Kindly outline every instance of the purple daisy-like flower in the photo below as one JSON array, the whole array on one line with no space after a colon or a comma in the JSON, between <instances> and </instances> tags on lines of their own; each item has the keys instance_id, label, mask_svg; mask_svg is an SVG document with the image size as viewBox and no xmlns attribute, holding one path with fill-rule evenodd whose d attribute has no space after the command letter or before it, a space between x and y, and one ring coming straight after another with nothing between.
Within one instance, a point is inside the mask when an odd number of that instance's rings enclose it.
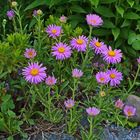
<instances>
[{"instance_id":1,"label":"purple daisy-like flower","mask_svg":"<svg viewBox=\"0 0 140 140\"><path fill-rule=\"evenodd\" d=\"M59 36L60 36L61 32L62 34L62 30L61 26L51 25L49 25L46 29L45 31L48 33L49 37L55 38Z\"/></svg>"},{"instance_id":2,"label":"purple daisy-like flower","mask_svg":"<svg viewBox=\"0 0 140 140\"><path fill-rule=\"evenodd\" d=\"M56 57L56 59L57 59L61 60L66 59L70 57L72 52L71 53L71 48L66 44L61 42L59 43L58 43L54 46L52 48L52 55Z\"/></svg>"},{"instance_id":3,"label":"purple daisy-like flower","mask_svg":"<svg viewBox=\"0 0 140 140\"><path fill-rule=\"evenodd\" d=\"M123 108L124 104L122 100L118 99L115 103L115 107L121 109Z\"/></svg>"},{"instance_id":4,"label":"purple daisy-like flower","mask_svg":"<svg viewBox=\"0 0 140 140\"><path fill-rule=\"evenodd\" d=\"M122 75L123 74L115 69L110 69L112 70L108 70L107 73L109 76L110 87L111 86L115 86L119 85L122 79L123 79Z\"/></svg>"},{"instance_id":5,"label":"purple daisy-like flower","mask_svg":"<svg viewBox=\"0 0 140 140\"><path fill-rule=\"evenodd\" d=\"M105 72L98 72L96 75L96 79L98 83L103 84L107 84L109 80L109 75Z\"/></svg>"},{"instance_id":6,"label":"purple daisy-like flower","mask_svg":"<svg viewBox=\"0 0 140 140\"><path fill-rule=\"evenodd\" d=\"M73 49L75 49L79 52L85 52L86 50L86 48L88 41L87 37L86 37L82 35L83 36L76 37L78 38L73 38L70 43Z\"/></svg>"},{"instance_id":7,"label":"purple daisy-like flower","mask_svg":"<svg viewBox=\"0 0 140 140\"><path fill-rule=\"evenodd\" d=\"M112 64L110 63L115 64L121 62L122 55L121 50L116 50L118 49L112 50L113 49L109 46L110 47L101 54L103 54L103 58L107 63Z\"/></svg>"},{"instance_id":8,"label":"purple daisy-like flower","mask_svg":"<svg viewBox=\"0 0 140 140\"><path fill-rule=\"evenodd\" d=\"M138 64L140 64L140 57L138 58L137 59Z\"/></svg>"},{"instance_id":9,"label":"purple daisy-like flower","mask_svg":"<svg viewBox=\"0 0 140 140\"><path fill-rule=\"evenodd\" d=\"M36 56L36 52L35 49L31 48L27 49L29 48L27 48L24 54L25 57L31 59L29 58L34 58Z\"/></svg>"},{"instance_id":10,"label":"purple daisy-like flower","mask_svg":"<svg viewBox=\"0 0 140 140\"><path fill-rule=\"evenodd\" d=\"M64 104L67 109L68 109L72 108L75 104L75 101L71 99L69 99L65 101Z\"/></svg>"},{"instance_id":11,"label":"purple daisy-like flower","mask_svg":"<svg viewBox=\"0 0 140 140\"><path fill-rule=\"evenodd\" d=\"M80 70L76 68L77 69L73 69L72 72L72 77L77 78L79 78L83 76L83 72Z\"/></svg>"},{"instance_id":12,"label":"purple daisy-like flower","mask_svg":"<svg viewBox=\"0 0 140 140\"><path fill-rule=\"evenodd\" d=\"M57 80L54 76L48 76L45 81L45 82L48 86L52 86L56 84Z\"/></svg>"},{"instance_id":13,"label":"purple daisy-like flower","mask_svg":"<svg viewBox=\"0 0 140 140\"><path fill-rule=\"evenodd\" d=\"M136 115L136 108L132 106L128 105L125 105L124 110L123 108L124 113L127 117L131 117L135 115Z\"/></svg>"},{"instance_id":14,"label":"purple daisy-like flower","mask_svg":"<svg viewBox=\"0 0 140 140\"><path fill-rule=\"evenodd\" d=\"M101 17L95 14L90 14L86 15L86 20L89 26L90 25L94 27L98 27L102 25L103 23L103 21Z\"/></svg>"},{"instance_id":15,"label":"purple daisy-like flower","mask_svg":"<svg viewBox=\"0 0 140 140\"><path fill-rule=\"evenodd\" d=\"M86 113L87 111L88 115L93 116L95 116L99 114L100 113L100 109L99 109L95 107L90 107L86 109Z\"/></svg>"},{"instance_id":16,"label":"purple daisy-like flower","mask_svg":"<svg viewBox=\"0 0 140 140\"><path fill-rule=\"evenodd\" d=\"M23 72L22 73L26 80L27 81L33 84L37 84L43 81L44 81L44 80L46 77L46 72L45 74L46 67L42 67L42 64L39 65L38 62L36 63L29 63L29 65L22 70Z\"/></svg>"},{"instance_id":17,"label":"purple daisy-like flower","mask_svg":"<svg viewBox=\"0 0 140 140\"><path fill-rule=\"evenodd\" d=\"M107 46L103 43L105 42L99 42L99 40L95 38L93 38L90 43L91 48L92 47L96 54L103 54L101 53L107 50Z\"/></svg>"},{"instance_id":18,"label":"purple daisy-like flower","mask_svg":"<svg viewBox=\"0 0 140 140\"><path fill-rule=\"evenodd\" d=\"M8 12L7 10L7 15L10 21L11 20L14 18L15 14L13 10L9 10Z\"/></svg>"}]
</instances>

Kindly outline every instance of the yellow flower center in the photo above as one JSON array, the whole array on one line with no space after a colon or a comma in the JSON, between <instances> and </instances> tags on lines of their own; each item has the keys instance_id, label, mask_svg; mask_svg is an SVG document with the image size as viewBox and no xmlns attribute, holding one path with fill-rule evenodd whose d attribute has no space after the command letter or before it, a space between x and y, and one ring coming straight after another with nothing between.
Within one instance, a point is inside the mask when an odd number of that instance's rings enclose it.
<instances>
[{"instance_id":1,"label":"yellow flower center","mask_svg":"<svg viewBox=\"0 0 140 140\"><path fill-rule=\"evenodd\" d=\"M100 78L101 82L102 81L106 80L104 78Z\"/></svg>"},{"instance_id":2,"label":"yellow flower center","mask_svg":"<svg viewBox=\"0 0 140 140\"><path fill-rule=\"evenodd\" d=\"M114 79L116 76L115 74L110 74L110 78Z\"/></svg>"},{"instance_id":3,"label":"yellow flower center","mask_svg":"<svg viewBox=\"0 0 140 140\"><path fill-rule=\"evenodd\" d=\"M92 19L89 21L93 23L96 24L96 20Z\"/></svg>"},{"instance_id":4,"label":"yellow flower center","mask_svg":"<svg viewBox=\"0 0 140 140\"><path fill-rule=\"evenodd\" d=\"M56 29L52 29L52 33L54 34L58 31Z\"/></svg>"},{"instance_id":5,"label":"yellow flower center","mask_svg":"<svg viewBox=\"0 0 140 140\"><path fill-rule=\"evenodd\" d=\"M28 52L28 54L31 58L33 56L33 52L29 51L31 52Z\"/></svg>"},{"instance_id":6,"label":"yellow flower center","mask_svg":"<svg viewBox=\"0 0 140 140\"><path fill-rule=\"evenodd\" d=\"M115 51L108 51L108 55L112 57L114 57L116 55Z\"/></svg>"},{"instance_id":7,"label":"yellow flower center","mask_svg":"<svg viewBox=\"0 0 140 140\"><path fill-rule=\"evenodd\" d=\"M82 39L78 39L76 40L77 44L82 45L84 41Z\"/></svg>"},{"instance_id":8,"label":"yellow flower center","mask_svg":"<svg viewBox=\"0 0 140 140\"><path fill-rule=\"evenodd\" d=\"M129 115L127 116L132 116L132 113L129 109L127 113Z\"/></svg>"},{"instance_id":9,"label":"yellow flower center","mask_svg":"<svg viewBox=\"0 0 140 140\"><path fill-rule=\"evenodd\" d=\"M37 68L33 68L30 72L31 75L34 76L38 75L39 74L39 70Z\"/></svg>"},{"instance_id":10,"label":"yellow flower center","mask_svg":"<svg viewBox=\"0 0 140 140\"><path fill-rule=\"evenodd\" d=\"M65 48L63 47L59 47L58 50L59 53L64 53L65 52Z\"/></svg>"},{"instance_id":11,"label":"yellow flower center","mask_svg":"<svg viewBox=\"0 0 140 140\"><path fill-rule=\"evenodd\" d=\"M98 47L101 47L101 43L97 41L96 43L95 41L95 45Z\"/></svg>"}]
</instances>

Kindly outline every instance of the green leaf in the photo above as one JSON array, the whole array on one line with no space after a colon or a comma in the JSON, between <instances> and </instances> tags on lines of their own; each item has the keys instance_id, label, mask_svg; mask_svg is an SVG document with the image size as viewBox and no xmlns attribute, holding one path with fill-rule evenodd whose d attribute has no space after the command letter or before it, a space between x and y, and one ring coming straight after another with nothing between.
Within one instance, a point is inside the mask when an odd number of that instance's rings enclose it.
<instances>
[{"instance_id":1,"label":"green leaf","mask_svg":"<svg viewBox=\"0 0 140 140\"><path fill-rule=\"evenodd\" d=\"M1 79L7 75L9 73L7 72L2 72L4 73L0 73L0 79Z\"/></svg>"},{"instance_id":2,"label":"green leaf","mask_svg":"<svg viewBox=\"0 0 140 140\"><path fill-rule=\"evenodd\" d=\"M97 9L98 3L99 5L99 0L90 0L91 4L95 6Z\"/></svg>"},{"instance_id":3,"label":"green leaf","mask_svg":"<svg viewBox=\"0 0 140 140\"><path fill-rule=\"evenodd\" d=\"M110 30L104 29L94 29L93 32L93 34L99 36L103 36L110 35L111 34Z\"/></svg>"},{"instance_id":4,"label":"green leaf","mask_svg":"<svg viewBox=\"0 0 140 140\"><path fill-rule=\"evenodd\" d=\"M124 11L125 10L121 7L116 6L116 9L119 14L123 17Z\"/></svg>"},{"instance_id":5,"label":"green leaf","mask_svg":"<svg viewBox=\"0 0 140 140\"><path fill-rule=\"evenodd\" d=\"M116 0L100 0L100 2L104 4L108 4L111 3L116 2Z\"/></svg>"},{"instance_id":6,"label":"green leaf","mask_svg":"<svg viewBox=\"0 0 140 140\"><path fill-rule=\"evenodd\" d=\"M77 14L78 15L73 15L69 16L69 19L71 24L73 28L75 28L79 22L83 21L83 17L81 15ZM68 30L68 32L69 32L69 31Z\"/></svg>"},{"instance_id":7,"label":"green leaf","mask_svg":"<svg viewBox=\"0 0 140 140\"><path fill-rule=\"evenodd\" d=\"M128 35L130 31L130 29L128 28L121 28L121 32L120 37L126 40L128 40Z\"/></svg>"},{"instance_id":8,"label":"green leaf","mask_svg":"<svg viewBox=\"0 0 140 140\"><path fill-rule=\"evenodd\" d=\"M139 11L140 11L140 5L136 5L132 8L134 8Z\"/></svg>"},{"instance_id":9,"label":"green leaf","mask_svg":"<svg viewBox=\"0 0 140 140\"><path fill-rule=\"evenodd\" d=\"M36 0L34 1L29 5L26 7L24 11L26 11L34 8L42 5L49 5L51 0Z\"/></svg>"},{"instance_id":10,"label":"green leaf","mask_svg":"<svg viewBox=\"0 0 140 140\"><path fill-rule=\"evenodd\" d=\"M119 38L116 42L115 44L115 48L117 48L121 46L123 42L122 40L124 40Z\"/></svg>"},{"instance_id":11,"label":"green leaf","mask_svg":"<svg viewBox=\"0 0 140 140\"><path fill-rule=\"evenodd\" d=\"M103 23L102 27L110 29L108 28L115 28L115 25L109 20L104 20L104 25Z\"/></svg>"},{"instance_id":12,"label":"green leaf","mask_svg":"<svg viewBox=\"0 0 140 140\"><path fill-rule=\"evenodd\" d=\"M130 21L130 20L125 19L121 26L121 27L125 27L129 26L131 22Z\"/></svg>"},{"instance_id":13,"label":"green leaf","mask_svg":"<svg viewBox=\"0 0 140 140\"><path fill-rule=\"evenodd\" d=\"M70 81L65 81L61 86L60 93L68 86L69 82Z\"/></svg>"},{"instance_id":14,"label":"green leaf","mask_svg":"<svg viewBox=\"0 0 140 140\"><path fill-rule=\"evenodd\" d=\"M140 50L140 40L136 40L132 43L132 47L136 50Z\"/></svg>"},{"instance_id":15,"label":"green leaf","mask_svg":"<svg viewBox=\"0 0 140 140\"><path fill-rule=\"evenodd\" d=\"M136 52L133 48L129 46L125 46L125 47L127 51L126 53L132 56L132 57L136 57Z\"/></svg>"},{"instance_id":16,"label":"green leaf","mask_svg":"<svg viewBox=\"0 0 140 140\"><path fill-rule=\"evenodd\" d=\"M140 16L137 14L133 12L128 12L124 14L124 18L127 19L140 19Z\"/></svg>"},{"instance_id":17,"label":"green leaf","mask_svg":"<svg viewBox=\"0 0 140 140\"><path fill-rule=\"evenodd\" d=\"M134 0L127 0L128 3L132 8L134 4Z\"/></svg>"},{"instance_id":18,"label":"green leaf","mask_svg":"<svg viewBox=\"0 0 140 140\"><path fill-rule=\"evenodd\" d=\"M8 113L9 117L14 118L16 115L13 111L9 110L8 109L7 115Z\"/></svg>"},{"instance_id":19,"label":"green leaf","mask_svg":"<svg viewBox=\"0 0 140 140\"><path fill-rule=\"evenodd\" d=\"M137 34L136 37L137 40L140 40L140 34Z\"/></svg>"},{"instance_id":20,"label":"green leaf","mask_svg":"<svg viewBox=\"0 0 140 140\"><path fill-rule=\"evenodd\" d=\"M77 5L73 6L70 8L73 12L80 13L87 13L83 8Z\"/></svg>"},{"instance_id":21,"label":"green leaf","mask_svg":"<svg viewBox=\"0 0 140 140\"><path fill-rule=\"evenodd\" d=\"M67 3L67 1L61 0L45 0L48 2L49 8L54 7L52 6L57 5L62 4L60 5Z\"/></svg>"},{"instance_id":22,"label":"green leaf","mask_svg":"<svg viewBox=\"0 0 140 140\"><path fill-rule=\"evenodd\" d=\"M114 37L114 39L115 41L118 37L120 33L120 29L118 28L114 28L113 30L112 28L112 33Z\"/></svg>"},{"instance_id":23,"label":"green leaf","mask_svg":"<svg viewBox=\"0 0 140 140\"><path fill-rule=\"evenodd\" d=\"M0 131L5 131L5 122L4 118L0 118Z\"/></svg>"},{"instance_id":24,"label":"green leaf","mask_svg":"<svg viewBox=\"0 0 140 140\"><path fill-rule=\"evenodd\" d=\"M130 32L128 36L128 44L130 45L135 41L137 37L135 32Z\"/></svg>"},{"instance_id":25,"label":"green leaf","mask_svg":"<svg viewBox=\"0 0 140 140\"><path fill-rule=\"evenodd\" d=\"M105 17L114 17L115 16L111 9L107 8L109 7L102 6L98 6L98 8L92 8L94 9L96 13L100 14Z\"/></svg>"},{"instance_id":26,"label":"green leaf","mask_svg":"<svg viewBox=\"0 0 140 140\"><path fill-rule=\"evenodd\" d=\"M14 140L13 136L10 136L6 139L9 140Z\"/></svg>"}]
</instances>

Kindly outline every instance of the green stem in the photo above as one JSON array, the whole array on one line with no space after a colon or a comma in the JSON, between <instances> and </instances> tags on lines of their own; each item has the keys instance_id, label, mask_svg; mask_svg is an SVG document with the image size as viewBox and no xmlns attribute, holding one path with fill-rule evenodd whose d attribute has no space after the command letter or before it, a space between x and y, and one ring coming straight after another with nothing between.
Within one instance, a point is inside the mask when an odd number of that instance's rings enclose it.
<instances>
[{"instance_id":1,"label":"green stem","mask_svg":"<svg viewBox=\"0 0 140 140\"><path fill-rule=\"evenodd\" d=\"M51 101L50 92L50 88L49 86L48 95L48 111L50 119L52 118L51 115Z\"/></svg>"},{"instance_id":2,"label":"green stem","mask_svg":"<svg viewBox=\"0 0 140 140\"><path fill-rule=\"evenodd\" d=\"M89 138L89 140L92 138L93 132L93 117L91 116L89 121L90 125Z\"/></svg>"},{"instance_id":3,"label":"green stem","mask_svg":"<svg viewBox=\"0 0 140 140\"><path fill-rule=\"evenodd\" d=\"M75 95L76 85L76 81L77 81L74 77L74 81L73 85L74 83L73 87L74 85L72 92L72 99L74 100L75 99Z\"/></svg>"},{"instance_id":4,"label":"green stem","mask_svg":"<svg viewBox=\"0 0 140 140\"><path fill-rule=\"evenodd\" d=\"M92 26L89 26L90 28L88 39L90 39L88 41L86 54L84 59L83 62L82 67L82 71L85 67L86 63L88 59L88 56L90 51L89 46L91 38L92 30L93 29Z\"/></svg>"},{"instance_id":5,"label":"green stem","mask_svg":"<svg viewBox=\"0 0 140 140\"><path fill-rule=\"evenodd\" d=\"M18 20L20 29L20 33L23 34L22 21L22 19L19 13L19 9L18 11L17 7L15 7L17 18L18 16Z\"/></svg>"},{"instance_id":6,"label":"green stem","mask_svg":"<svg viewBox=\"0 0 140 140\"><path fill-rule=\"evenodd\" d=\"M58 68L59 68L58 72L59 76L58 74L59 78L60 84L62 82L61 79L62 81L61 74L61 63L62 65L61 61L62 60L58 61Z\"/></svg>"},{"instance_id":7,"label":"green stem","mask_svg":"<svg viewBox=\"0 0 140 140\"><path fill-rule=\"evenodd\" d=\"M38 36L38 48L40 53L41 51L41 20L39 15L37 18L38 25L37 29L38 28L37 32Z\"/></svg>"},{"instance_id":8,"label":"green stem","mask_svg":"<svg viewBox=\"0 0 140 140\"><path fill-rule=\"evenodd\" d=\"M68 127L68 133L71 134L71 132L72 120L73 117L71 116L73 116L73 112L72 111L74 110L70 109L70 121Z\"/></svg>"},{"instance_id":9,"label":"green stem","mask_svg":"<svg viewBox=\"0 0 140 140\"><path fill-rule=\"evenodd\" d=\"M140 65L138 65L138 67L135 78L134 79L133 83L129 89L128 88L128 92L130 92L134 86L136 82L136 80L138 76L140 69Z\"/></svg>"},{"instance_id":10,"label":"green stem","mask_svg":"<svg viewBox=\"0 0 140 140\"><path fill-rule=\"evenodd\" d=\"M13 18L13 24L14 30L16 33L17 29L15 18Z\"/></svg>"}]
</instances>

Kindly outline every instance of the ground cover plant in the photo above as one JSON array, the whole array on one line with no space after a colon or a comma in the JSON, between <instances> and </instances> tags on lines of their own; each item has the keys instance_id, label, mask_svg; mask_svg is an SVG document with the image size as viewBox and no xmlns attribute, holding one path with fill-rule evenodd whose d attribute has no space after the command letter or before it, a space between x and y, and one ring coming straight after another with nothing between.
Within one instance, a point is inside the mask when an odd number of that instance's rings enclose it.
<instances>
[{"instance_id":1,"label":"ground cover plant","mask_svg":"<svg viewBox=\"0 0 140 140\"><path fill-rule=\"evenodd\" d=\"M135 58L135 68L131 67L130 62L126 60L126 56L121 49L115 48L115 49L110 45L109 40L103 40L106 38L98 37L93 32L105 25L102 17L96 13L89 13L84 16L83 17L87 25L87 31L83 30L83 28L77 26L72 29L72 24L68 22L68 18L65 16L58 17L51 15L46 18L42 10L36 8L32 13L32 18L35 22L31 26L28 24L25 26L23 25L24 15L21 14L21 4L14 1L10 3L10 8L7 12L7 16L10 21L3 20L2 24L3 30L3 34L1 35L0 50L0 101L0 133L9 139L13 139L17 135L26 138L31 134L32 128L43 121L43 125L49 124L43 131L48 131L49 126L59 127L66 133L74 136L78 139L89 140L100 139L104 125L108 125L113 123L126 127L134 127L139 124L131 121L131 118L137 114L135 106L124 104L127 96L137 91L140 84L138 79L140 68L140 57ZM12 32L6 35L6 24L11 23ZM88 126L82 125L81 120L88 120ZM128 76L133 73L132 77Z\"/></svg>"}]
</instances>

